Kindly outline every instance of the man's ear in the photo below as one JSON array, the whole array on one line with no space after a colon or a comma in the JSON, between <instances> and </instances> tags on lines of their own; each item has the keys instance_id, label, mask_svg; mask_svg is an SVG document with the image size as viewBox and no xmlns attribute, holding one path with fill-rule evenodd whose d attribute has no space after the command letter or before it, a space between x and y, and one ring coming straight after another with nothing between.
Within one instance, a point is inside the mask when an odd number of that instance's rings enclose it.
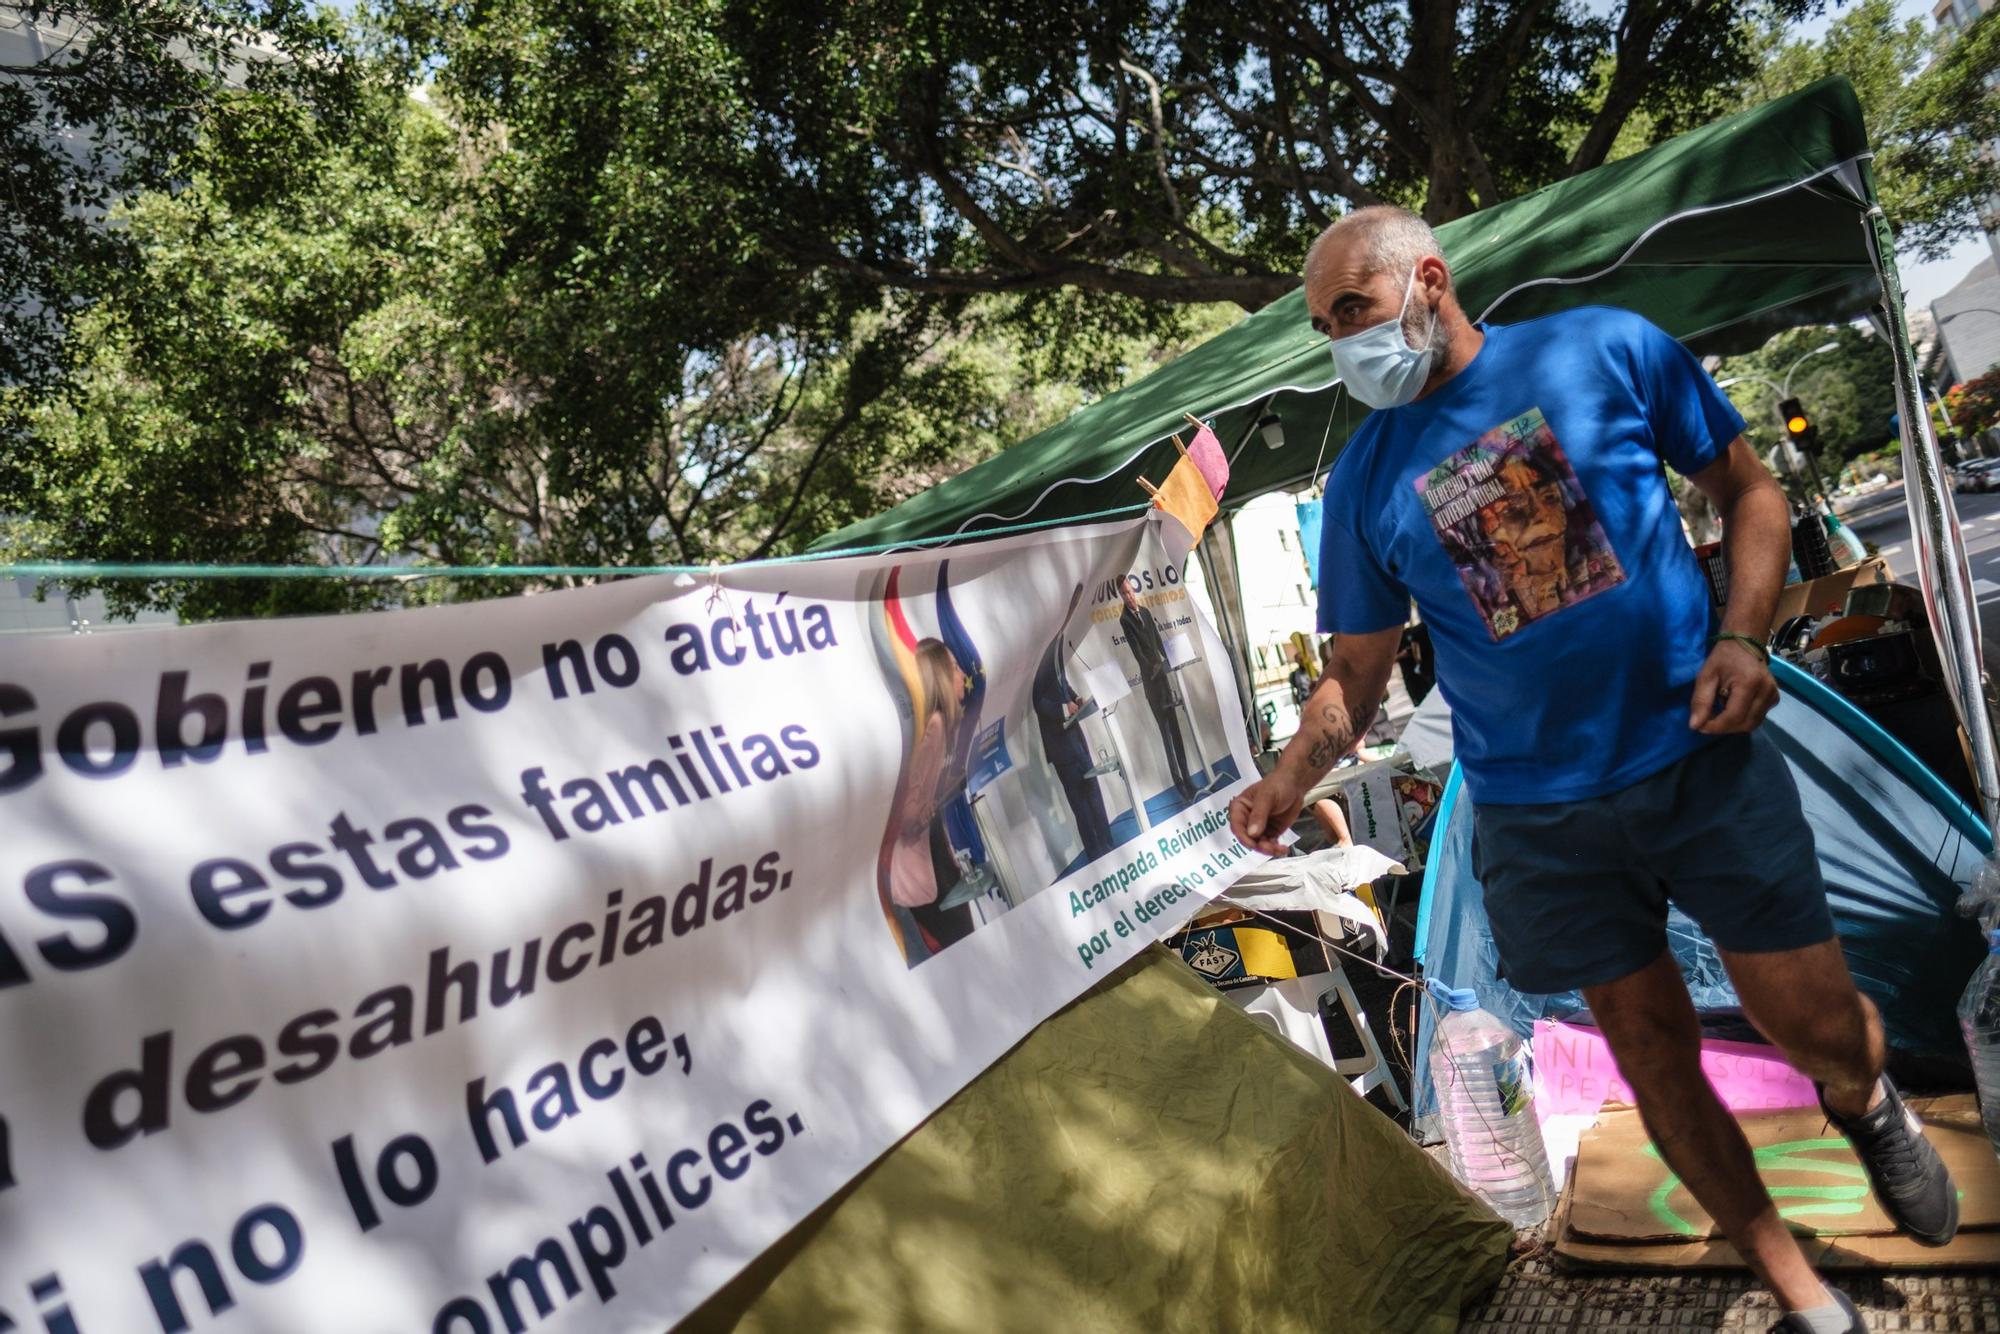
<instances>
[{"instance_id":1,"label":"man's ear","mask_svg":"<svg viewBox=\"0 0 2000 1334\"><path fill-rule=\"evenodd\" d=\"M1450 289L1450 271L1444 260L1436 256L1425 256L1418 264L1420 280L1433 303L1441 302Z\"/></svg>"}]
</instances>

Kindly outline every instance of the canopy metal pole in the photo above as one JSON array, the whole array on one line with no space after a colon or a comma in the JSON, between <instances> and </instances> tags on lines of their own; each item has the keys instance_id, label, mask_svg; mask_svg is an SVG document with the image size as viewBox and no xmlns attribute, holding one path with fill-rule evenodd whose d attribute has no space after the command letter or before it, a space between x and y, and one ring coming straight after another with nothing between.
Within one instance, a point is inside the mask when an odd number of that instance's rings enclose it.
<instances>
[{"instance_id":1,"label":"canopy metal pole","mask_svg":"<svg viewBox=\"0 0 2000 1334\"><path fill-rule=\"evenodd\" d=\"M1234 672L1246 735L1255 743L1262 734L1256 723L1255 689L1242 594L1242 582L1233 524L1234 510L1222 510L1210 524L1202 542L1202 568L1212 604L1218 616L1217 631L1234 656L1238 670ZM1246 426L1227 456L1232 462L1258 429L1257 422L1276 396L1272 394L1256 402L1246 418Z\"/></svg>"},{"instance_id":2,"label":"canopy metal pole","mask_svg":"<svg viewBox=\"0 0 2000 1334\"><path fill-rule=\"evenodd\" d=\"M1886 217L1879 205L1871 205L1863 222L1872 263L1882 288L1883 310L1894 366L1907 506L1919 559L1919 575L1955 705L1972 749L1982 817L1991 831L2000 830L2000 763L1987 704L1977 609L1970 596L1970 574L1961 530L1918 379Z\"/></svg>"},{"instance_id":3,"label":"canopy metal pole","mask_svg":"<svg viewBox=\"0 0 2000 1334\"><path fill-rule=\"evenodd\" d=\"M1211 523L1203 539L1201 565L1218 621L1216 629L1235 659L1237 670L1232 673L1237 685L1241 715L1251 738L1258 734L1253 724L1254 698L1246 623L1243 615L1240 572L1237 563L1232 513L1223 513Z\"/></svg>"}]
</instances>

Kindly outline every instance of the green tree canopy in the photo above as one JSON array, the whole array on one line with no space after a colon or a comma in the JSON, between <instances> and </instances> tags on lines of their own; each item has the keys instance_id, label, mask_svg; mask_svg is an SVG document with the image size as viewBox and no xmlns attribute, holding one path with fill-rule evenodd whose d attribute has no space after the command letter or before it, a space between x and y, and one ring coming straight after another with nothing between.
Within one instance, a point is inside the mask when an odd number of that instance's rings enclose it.
<instances>
[{"instance_id":1,"label":"green tree canopy","mask_svg":"<svg viewBox=\"0 0 2000 1334\"><path fill-rule=\"evenodd\" d=\"M1790 40L1780 15L1765 15L1757 42L1760 55L1755 72L1740 84L1741 105L1755 105L1796 90L1828 75L1841 74L1855 85L1870 135L1878 193L1905 255L1937 256L1984 224L2000 191L2000 159L1990 146L2000 140L2000 97L1992 86L2000 72L2000 24L1983 15L1952 39L1917 19L1899 20L1895 0L1862 0L1835 17L1819 41Z\"/></svg>"},{"instance_id":2,"label":"green tree canopy","mask_svg":"<svg viewBox=\"0 0 2000 1334\"><path fill-rule=\"evenodd\" d=\"M501 149L387 83L375 87L365 138L294 143L284 186L242 190L236 156L207 152L178 192L145 194L116 218L143 263L74 322L77 365L68 393L39 401L28 417L35 441L0 478L0 511L17 513L7 546L25 556L221 562L633 564L724 561L784 548L925 485L1073 411L1087 391L1034 372L1060 330L1011 324L1002 298L980 298L954 323L910 314L920 297L875 302L834 330L780 324L704 340L684 296L576 265L549 282L516 268L508 178L519 165ZM171 605L190 617L296 612L511 591L521 584L202 582L146 586L107 582L114 606ZM1119 384L1178 348L1100 321L1086 333L1098 381ZM1192 338L1217 327L1216 313L1181 312ZM595 223L611 232L632 215L610 207Z\"/></svg>"},{"instance_id":3,"label":"green tree canopy","mask_svg":"<svg viewBox=\"0 0 2000 1334\"><path fill-rule=\"evenodd\" d=\"M521 227L549 263L568 251L559 241L605 185L647 182L659 242L649 258L679 286L765 307L776 291L803 316L844 294L890 290L943 298L996 293L1110 293L1160 303L1231 301L1252 309L1290 288L1311 233L1351 206L1393 200L1441 222L1602 163L1636 113L1654 138L1674 134L1733 106L1735 85L1755 70L1754 11L1793 17L1819 7L1813 0L1629 0L1608 15L1573 0L1273 0L981 6L950 0L867 0L836 6L708 0L665 6L640 0L527 0L474 4L389 0L414 65L435 61L440 92L468 123L506 126L525 151Z\"/></svg>"},{"instance_id":4,"label":"green tree canopy","mask_svg":"<svg viewBox=\"0 0 2000 1334\"><path fill-rule=\"evenodd\" d=\"M1747 77L1802 81L1873 32L1905 44L1874 88L1905 183L1946 177L1925 224L1936 237L1969 225L1988 164L1951 147L1945 124L1985 125L1985 25L1920 74L1910 32L1850 17L1805 49L1771 35L1815 2L1629 0L1611 12L1579 0L1263 0L986 9L938 0L864 0L833 8L735 0L387 0L341 19L282 6L207 0L174 10L181 30L238 32L254 21L295 55L250 69L193 61L200 88L135 86L127 99L172 115L150 175L104 178L94 199L115 221L77 232L117 256L54 302L65 370L58 394L0 391L33 442L0 464L0 512L20 516L6 546L14 554L106 559L602 564L717 561L791 550L1016 441L1290 287L1312 232L1349 206L1390 199L1445 220L1635 150L1735 106ZM213 617L452 594L435 586L119 586L118 597ZM126 9L71 3L110 33ZM77 104L65 125L108 115ZM32 249L58 219L26 229Z\"/></svg>"},{"instance_id":5,"label":"green tree canopy","mask_svg":"<svg viewBox=\"0 0 2000 1334\"><path fill-rule=\"evenodd\" d=\"M358 72L337 18L287 0L206 0L192 4L134 4L119 0L36 0L4 10L20 47L40 55L0 66L0 288L0 385L45 385L61 374L66 319L123 279L140 261L132 237L103 223L108 210L146 190L172 190L185 178L201 142L282 177L290 150L269 136L272 107L283 103L295 114L288 131L351 133ZM249 168L235 173L239 188L255 188L260 173Z\"/></svg>"}]
</instances>

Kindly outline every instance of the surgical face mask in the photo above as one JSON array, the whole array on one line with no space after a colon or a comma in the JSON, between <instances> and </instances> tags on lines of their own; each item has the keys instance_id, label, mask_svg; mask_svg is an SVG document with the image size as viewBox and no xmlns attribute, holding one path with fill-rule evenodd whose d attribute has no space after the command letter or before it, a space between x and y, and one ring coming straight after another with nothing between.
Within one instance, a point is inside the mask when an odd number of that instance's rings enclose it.
<instances>
[{"instance_id":1,"label":"surgical face mask","mask_svg":"<svg viewBox=\"0 0 2000 1334\"><path fill-rule=\"evenodd\" d=\"M1355 398L1373 409L1395 408L1415 400L1428 378L1433 360L1437 312L1431 311L1431 324L1420 347L1411 347L1404 333L1404 319L1414 292L1416 271L1413 267L1398 317L1331 343L1331 351L1337 375Z\"/></svg>"}]
</instances>

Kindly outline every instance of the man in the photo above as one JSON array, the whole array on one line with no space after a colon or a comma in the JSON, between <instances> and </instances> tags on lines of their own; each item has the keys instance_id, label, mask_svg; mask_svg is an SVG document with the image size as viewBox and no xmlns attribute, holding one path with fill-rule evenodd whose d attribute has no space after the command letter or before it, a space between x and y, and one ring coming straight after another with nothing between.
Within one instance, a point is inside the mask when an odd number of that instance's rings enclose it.
<instances>
[{"instance_id":1,"label":"man","mask_svg":"<svg viewBox=\"0 0 2000 1334\"><path fill-rule=\"evenodd\" d=\"M1310 695L1315 683L1304 661L1296 659L1288 677L1288 683L1296 707L1302 707Z\"/></svg>"},{"instance_id":2,"label":"man","mask_svg":"<svg viewBox=\"0 0 2000 1334\"><path fill-rule=\"evenodd\" d=\"M1044 752L1055 773L1076 822L1086 862L1093 861L1113 849L1109 822L1096 780L1089 775L1092 759L1080 728L1070 721L1082 706L1061 669L1067 649L1060 634L1047 648L1031 685L1032 706L1038 719Z\"/></svg>"},{"instance_id":3,"label":"man","mask_svg":"<svg viewBox=\"0 0 2000 1334\"><path fill-rule=\"evenodd\" d=\"M1417 621L1402 632L1395 658L1395 662L1412 705L1421 704L1436 684L1429 630L1421 621Z\"/></svg>"},{"instance_id":4,"label":"man","mask_svg":"<svg viewBox=\"0 0 2000 1334\"><path fill-rule=\"evenodd\" d=\"M1139 669L1145 699L1159 729L1176 792L1184 802L1192 801L1197 792L1189 773L1185 749L1177 717L1175 695L1163 639L1153 616L1140 604L1130 582L1121 580L1119 585L1124 608L1119 618L1126 645Z\"/></svg>"},{"instance_id":5,"label":"man","mask_svg":"<svg viewBox=\"0 0 2000 1334\"><path fill-rule=\"evenodd\" d=\"M1827 1117L1852 1141L1885 1210L1916 1240L1942 1246L1958 1226L1955 1188L1886 1078L1880 1017L1854 987L1832 928L1810 836L1787 765L1757 725L1778 698L1763 645L1784 575L1789 539L1785 498L1742 438L1742 420L1683 347L1634 314L1586 308L1510 326L1469 323L1431 229L1403 210L1371 207L1341 220L1316 241L1305 265L1306 302L1348 390L1373 408L1328 479L1323 526L1320 629L1338 634L1335 659L1274 771L1231 803L1232 828L1244 842L1275 855L1308 790L1374 713L1413 597L1430 632L1475 820L1473 851L1505 977L1526 992L1582 991L1636 1097L1656 1147L1789 1312L1778 1328L1812 1334L1861 1331L1852 1303L1816 1276L1761 1185L1745 1138L1700 1071L1698 1019L1663 934L1670 899L1696 920L1718 946L1747 1015L1819 1087ZM1713 633L1702 575L1681 531L1661 463L1683 473L1723 516L1730 598Z\"/></svg>"}]
</instances>

